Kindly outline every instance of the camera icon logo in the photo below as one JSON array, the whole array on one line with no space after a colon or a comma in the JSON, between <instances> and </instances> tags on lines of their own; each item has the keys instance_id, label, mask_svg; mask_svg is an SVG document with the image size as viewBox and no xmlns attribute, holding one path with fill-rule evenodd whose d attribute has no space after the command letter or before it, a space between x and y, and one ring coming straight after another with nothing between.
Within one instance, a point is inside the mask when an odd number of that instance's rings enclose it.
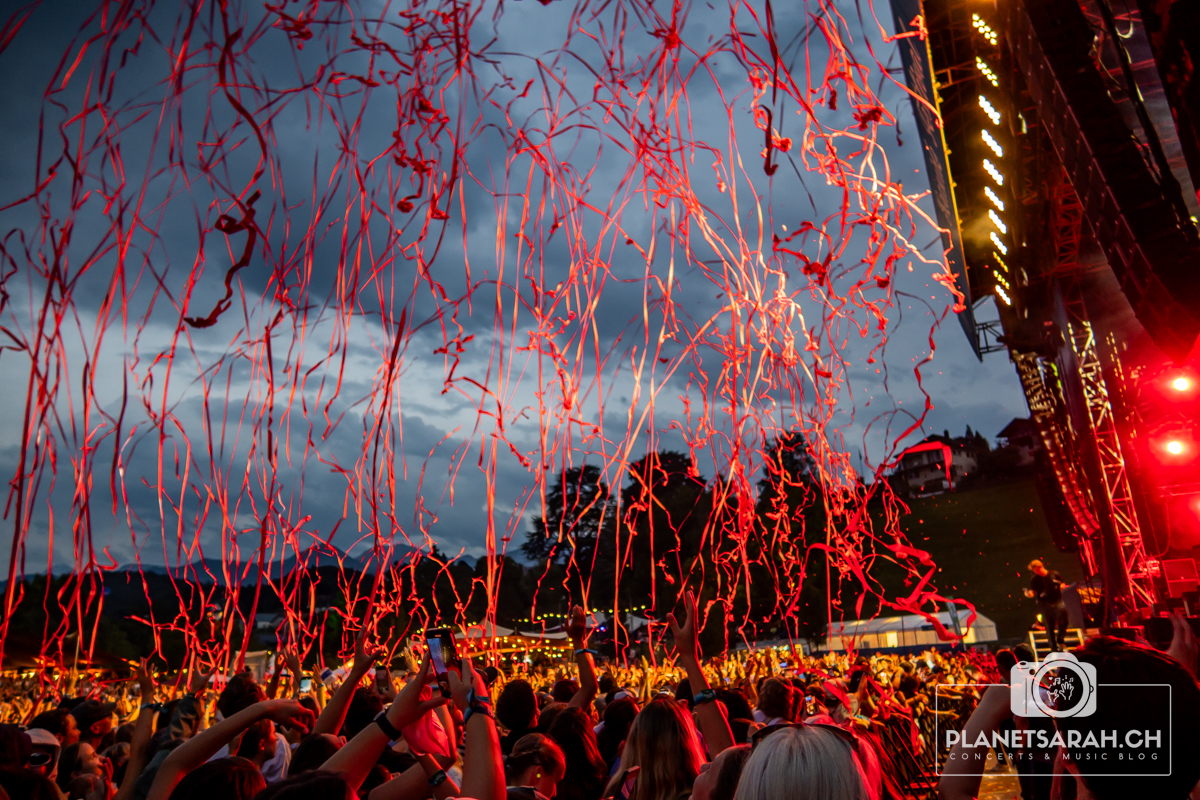
<instances>
[{"instance_id":1,"label":"camera icon logo","mask_svg":"<svg viewBox=\"0 0 1200 800\"><path fill-rule=\"evenodd\" d=\"M1079 662L1071 653L1051 653L1041 662L1019 662L1010 669L1010 708L1014 715L1025 717L1086 717L1095 713L1097 700L1096 695L1097 682L1096 669L1093 665Z\"/></svg>"}]
</instances>

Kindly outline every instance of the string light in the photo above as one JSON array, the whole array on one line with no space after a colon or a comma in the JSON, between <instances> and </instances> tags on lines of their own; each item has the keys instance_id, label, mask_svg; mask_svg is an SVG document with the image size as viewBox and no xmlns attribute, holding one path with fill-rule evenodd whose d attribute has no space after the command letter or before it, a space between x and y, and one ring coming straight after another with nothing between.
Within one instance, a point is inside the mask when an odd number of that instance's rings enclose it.
<instances>
[{"instance_id":1,"label":"string light","mask_svg":"<svg viewBox=\"0 0 1200 800\"><path fill-rule=\"evenodd\" d=\"M992 255L993 257L1005 271L1010 271L1006 264L997 253L993 252Z\"/></svg>"},{"instance_id":2,"label":"string light","mask_svg":"<svg viewBox=\"0 0 1200 800\"><path fill-rule=\"evenodd\" d=\"M979 104L980 106L992 121L992 123L997 125L1000 123L1001 115L984 95L979 95Z\"/></svg>"},{"instance_id":3,"label":"string light","mask_svg":"<svg viewBox=\"0 0 1200 800\"><path fill-rule=\"evenodd\" d=\"M985 186L984 188L984 192L988 199L995 205L998 210L1003 211L1005 210L1005 204L993 191L991 187Z\"/></svg>"},{"instance_id":4,"label":"string light","mask_svg":"<svg viewBox=\"0 0 1200 800\"><path fill-rule=\"evenodd\" d=\"M983 167L996 182L999 186L1004 186L1004 177L988 159L983 159Z\"/></svg>"},{"instance_id":5,"label":"string light","mask_svg":"<svg viewBox=\"0 0 1200 800\"><path fill-rule=\"evenodd\" d=\"M990 232L990 237L993 243L1003 254L1007 255L1008 249L999 238L995 231Z\"/></svg>"},{"instance_id":6,"label":"string light","mask_svg":"<svg viewBox=\"0 0 1200 800\"><path fill-rule=\"evenodd\" d=\"M1007 234L1007 227L1005 224L993 209L988 209L988 215L991 220L997 227L1001 233Z\"/></svg>"},{"instance_id":7,"label":"string light","mask_svg":"<svg viewBox=\"0 0 1200 800\"><path fill-rule=\"evenodd\" d=\"M983 140L998 157L1003 157L1003 150L999 143L994 138L987 129L983 129L981 132Z\"/></svg>"},{"instance_id":8,"label":"string light","mask_svg":"<svg viewBox=\"0 0 1200 800\"><path fill-rule=\"evenodd\" d=\"M1012 304L1011 300L1007 294L1001 286L997 285L995 288L996 293L1000 296L1007 306L1011 306Z\"/></svg>"}]
</instances>

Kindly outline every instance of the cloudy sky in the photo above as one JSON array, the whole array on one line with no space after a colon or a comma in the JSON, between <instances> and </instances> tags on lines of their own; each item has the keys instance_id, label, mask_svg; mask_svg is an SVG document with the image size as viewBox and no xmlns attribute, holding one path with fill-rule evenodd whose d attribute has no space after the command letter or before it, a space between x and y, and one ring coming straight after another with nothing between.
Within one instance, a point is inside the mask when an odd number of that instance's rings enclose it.
<instances>
[{"instance_id":1,"label":"cloudy sky","mask_svg":"<svg viewBox=\"0 0 1200 800\"><path fill-rule=\"evenodd\" d=\"M384 2L286 4L289 17L232 1L227 19L208 3L125 4L65 0L36 6L0 55L6 146L0 152L4 349L0 358L0 462L21 490L8 503L6 537L21 529L27 571L59 570L90 559L158 563L253 554L265 529L273 554L306 547L318 538L356 552L378 540L483 555L489 531L518 543L540 505L545 476L587 460L621 484L623 466L658 446L693 451L706 478L737 464L752 485L758 445L775 430L801 424L863 474L924 433L897 440L925 405L913 368L937 351L920 373L933 405L923 430L994 434L1026 409L1014 371L1001 353L976 361L952 313L934 258L923 164L893 44L887 5L777 3L773 25L780 52L780 86L770 86L765 4L506 2L450 14L451 4L426 3L417 14ZM222 279L247 239L219 220L240 221L255 191L256 248L232 282L231 305L210 328L189 327L181 317L205 317L224 294ZM755 109L770 109L777 138L793 141L769 179ZM818 263L836 248L825 287L771 243L796 234L786 245ZM870 90L882 100L882 124L859 124ZM827 157L834 149L848 166L849 201ZM885 195L873 220L859 203ZM885 315L885 343L869 302Z\"/></svg>"}]
</instances>

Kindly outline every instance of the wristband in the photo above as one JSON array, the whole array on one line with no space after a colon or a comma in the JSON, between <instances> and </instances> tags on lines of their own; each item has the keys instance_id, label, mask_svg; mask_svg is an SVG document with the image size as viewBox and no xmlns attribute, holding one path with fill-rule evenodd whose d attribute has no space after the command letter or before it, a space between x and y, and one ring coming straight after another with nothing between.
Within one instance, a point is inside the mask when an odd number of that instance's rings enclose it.
<instances>
[{"instance_id":1,"label":"wristband","mask_svg":"<svg viewBox=\"0 0 1200 800\"><path fill-rule=\"evenodd\" d=\"M574 656L579 656L585 654L589 654L595 656L599 656L599 651L589 648L582 648L574 651Z\"/></svg>"},{"instance_id":2,"label":"wristband","mask_svg":"<svg viewBox=\"0 0 1200 800\"><path fill-rule=\"evenodd\" d=\"M401 731L396 728L386 717L387 710L385 709L377 714L372 721L383 731L390 741L395 741L401 738Z\"/></svg>"},{"instance_id":3,"label":"wristband","mask_svg":"<svg viewBox=\"0 0 1200 800\"><path fill-rule=\"evenodd\" d=\"M482 714L490 718L494 719L494 715L490 698L486 695L481 696L476 694L474 688L469 690L467 697L467 706L464 711L463 718L464 727L473 714Z\"/></svg>"},{"instance_id":4,"label":"wristband","mask_svg":"<svg viewBox=\"0 0 1200 800\"><path fill-rule=\"evenodd\" d=\"M163 703L150 702L141 705L139 710L144 711L148 709L160 713L163 711L164 707Z\"/></svg>"},{"instance_id":5,"label":"wristband","mask_svg":"<svg viewBox=\"0 0 1200 800\"><path fill-rule=\"evenodd\" d=\"M694 695L693 700L693 706L698 706L716 700L716 694L714 690L710 688L707 688Z\"/></svg>"},{"instance_id":6,"label":"wristband","mask_svg":"<svg viewBox=\"0 0 1200 800\"><path fill-rule=\"evenodd\" d=\"M427 779L430 786L434 787L438 786L447 779L447 773L442 769L439 770Z\"/></svg>"}]
</instances>

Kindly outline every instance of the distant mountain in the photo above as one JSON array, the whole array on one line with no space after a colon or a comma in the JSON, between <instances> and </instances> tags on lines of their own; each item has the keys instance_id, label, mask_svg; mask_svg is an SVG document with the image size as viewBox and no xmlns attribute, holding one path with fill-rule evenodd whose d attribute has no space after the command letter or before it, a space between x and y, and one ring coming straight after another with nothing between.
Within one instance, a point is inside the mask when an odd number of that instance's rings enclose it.
<instances>
[{"instance_id":1,"label":"distant mountain","mask_svg":"<svg viewBox=\"0 0 1200 800\"><path fill-rule=\"evenodd\" d=\"M313 545L298 554L293 553L281 561L277 558L267 562L267 572L273 579L292 574L298 567L310 571L322 568L337 568L339 563L345 572L376 574L381 566L381 555L370 550L358 556L350 556L336 547ZM140 571L144 573L163 575L173 574L202 582L225 583L225 566L220 559L205 558L192 561L182 569L155 564L142 563ZM258 566L256 560L249 560L236 565L229 565L229 569L239 576L242 586L256 583L258 578ZM391 553L391 563L405 563L417 552L414 548L405 546L396 546ZM120 566L116 571L134 573L139 572L139 566L134 563Z\"/></svg>"}]
</instances>

